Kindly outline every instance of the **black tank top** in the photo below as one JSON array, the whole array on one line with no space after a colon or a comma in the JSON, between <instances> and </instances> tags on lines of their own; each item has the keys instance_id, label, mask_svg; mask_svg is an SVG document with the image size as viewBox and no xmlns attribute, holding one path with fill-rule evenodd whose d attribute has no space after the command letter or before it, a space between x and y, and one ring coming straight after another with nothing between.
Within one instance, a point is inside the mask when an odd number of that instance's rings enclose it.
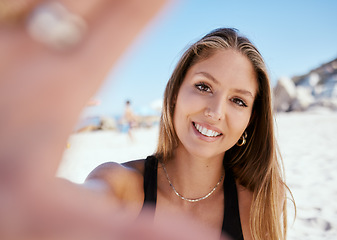
<instances>
[{"instance_id":1,"label":"black tank top","mask_svg":"<svg viewBox=\"0 0 337 240\"><path fill-rule=\"evenodd\" d=\"M235 181L232 173L230 169L226 168L225 173L225 178L223 183L225 200L224 215L222 228L222 232L230 236L234 240L243 240L243 237L239 212L237 192ZM144 181L144 205L150 204L155 207L157 198L157 176L158 160L154 156L150 156L145 160Z\"/></svg>"}]
</instances>

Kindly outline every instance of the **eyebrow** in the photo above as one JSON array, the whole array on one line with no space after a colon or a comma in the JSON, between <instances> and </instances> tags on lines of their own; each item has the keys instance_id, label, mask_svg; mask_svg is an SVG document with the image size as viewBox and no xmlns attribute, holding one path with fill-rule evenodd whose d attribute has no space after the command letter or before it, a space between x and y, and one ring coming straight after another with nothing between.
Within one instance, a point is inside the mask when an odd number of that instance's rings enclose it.
<instances>
[{"instance_id":1,"label":"eyebrow","mask_svg":"<svg viewBox=\"0 0 337 240\"><path fill-rule=\"evenodd\" d=\"M206 72L198 72L195 74L199 74L204 76L212 81L217 84L220 84L218 80L213 77L212 75Z\"/></svg>"},{"instance_id":2,"label":"eyebrow","mask_svg":"<svg viewBox=\"0 0 337 240\"><path fill-rule=\"evenodd\" d=\"M242 89L234 89L234 92L239 93L245 95L254 99L254 97L252 93L250 91Z\"/></svg>"},{"instance_id":3,"label":"eyebrow","mask_svg":"<svg viewBox=\"0 0 337 240\"><path fill-rule=\"evenodd\" d=\"M219 85L220 84L219 81L210 74L206 72L197 72L196 74L205 76L205 77L214 82L214 83ZM234 92L242 94L250 97L254 99L254 98L253 94L249 91L244 89L234 89L233 88Z\"/></svg>"}]
</instances>

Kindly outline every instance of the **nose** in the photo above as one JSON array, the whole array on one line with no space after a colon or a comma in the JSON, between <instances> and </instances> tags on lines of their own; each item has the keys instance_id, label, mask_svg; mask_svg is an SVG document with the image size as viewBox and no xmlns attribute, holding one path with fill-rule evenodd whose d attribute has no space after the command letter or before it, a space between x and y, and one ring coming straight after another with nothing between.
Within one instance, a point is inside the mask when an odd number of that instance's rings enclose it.
<instances>
[{"instance_id":1,"label":"nose","mask_svg":"<svg viewBox=\"0 0 337 240\"><path fill-rule=\"evenodd\" d=\"M225 110L225 106L224 108L225 102L222 98L222 100L215 100L214 98L214 101L209 102L204 111L204 115L214 121L218 121L223 119L224 118Z\"/></svg>"}]
</instances>

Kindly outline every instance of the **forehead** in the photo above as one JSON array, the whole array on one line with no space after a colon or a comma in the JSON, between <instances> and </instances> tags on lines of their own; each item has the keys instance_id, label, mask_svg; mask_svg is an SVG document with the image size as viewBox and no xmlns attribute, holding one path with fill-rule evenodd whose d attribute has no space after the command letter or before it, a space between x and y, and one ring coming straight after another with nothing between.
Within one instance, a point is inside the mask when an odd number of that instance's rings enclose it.
<instances>
[{"instance_id":1,"label":"forehead","mask_svg":"<svg viewBox=\"0 0 337 240\"><path fill-rule=\"evenodd\" d=\"M191 78L196 77L199 75L209 76L213 77L218 84L223 85L236 87L245 88L255 94L257 90L258 84L257 79L257 75L251 62L247 57L237 51L230 49L224 50L217 50L210 56L205 59L198 61L188 70L185 78Z\"/></svg>"}]
</instances>

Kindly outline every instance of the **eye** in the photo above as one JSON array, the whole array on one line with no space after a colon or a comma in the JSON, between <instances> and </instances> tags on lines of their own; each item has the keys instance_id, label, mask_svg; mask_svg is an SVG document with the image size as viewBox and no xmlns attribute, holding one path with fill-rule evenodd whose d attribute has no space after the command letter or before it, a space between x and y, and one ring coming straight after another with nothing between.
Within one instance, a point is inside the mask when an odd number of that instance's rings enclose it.
<instances>
[{"instance_id":1,"label":"eye","mask_svg":"<svg viewBox=\"0 0 337 240\"><path fill-rule=\"evenodd\" d=\"M195 86L199 91L204 92L211 92L211 88L206 84L202 82L202 83L195 84Z\"/></svg>"},{"instance_id":2,"label":"eye","mask_svg":"<svg viewBox=\"0 0 337 240\"><path fill-rule=\"evenodd\" d=\"M242 99L238 98L235 98L231 99L232 102L241 107L247 107L247 105Z\"/></svg>"}]
</instances>

